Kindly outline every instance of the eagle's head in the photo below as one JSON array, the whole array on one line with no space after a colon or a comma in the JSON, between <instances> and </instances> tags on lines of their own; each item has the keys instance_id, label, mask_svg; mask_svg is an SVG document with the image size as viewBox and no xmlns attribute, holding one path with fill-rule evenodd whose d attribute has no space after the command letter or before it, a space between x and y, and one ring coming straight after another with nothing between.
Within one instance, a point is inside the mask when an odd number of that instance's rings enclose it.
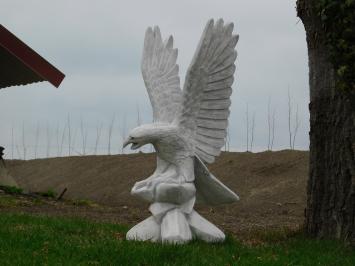
<instances>
[{"instance_id":1,"label":"eagle's head","mask_svg":"<svg viewBox=\"0 0 355 266\"><path fill-rule=\"evenodd\" d=\"M139 126L133 129L129 134L128 138L124 141L123 146L124 147L125 147L130 144L132 144L131 149L135 150L149 143L153 144L158 141L166 131L167 127L165 124L152 123L154 124L147 124Z\"/></svg>"}]
</instances>

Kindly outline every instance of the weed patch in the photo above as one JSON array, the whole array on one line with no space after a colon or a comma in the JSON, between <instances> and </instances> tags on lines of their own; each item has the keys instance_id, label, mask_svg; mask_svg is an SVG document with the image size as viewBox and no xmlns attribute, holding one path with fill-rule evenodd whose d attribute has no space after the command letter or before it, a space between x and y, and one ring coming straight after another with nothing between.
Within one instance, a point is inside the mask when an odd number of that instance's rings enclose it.
<instances>
[{"instance_id":1,"label":"weed patch","mask_svg":"<svg viewBox=\"0 0 355 266\"><path fill-rule=\"evenodd\" d=\"M0 189L4 191L5 193L12 194L22 194L23 190L20 188L13 186L0 186Z\"/></svg>"}]
</instances>

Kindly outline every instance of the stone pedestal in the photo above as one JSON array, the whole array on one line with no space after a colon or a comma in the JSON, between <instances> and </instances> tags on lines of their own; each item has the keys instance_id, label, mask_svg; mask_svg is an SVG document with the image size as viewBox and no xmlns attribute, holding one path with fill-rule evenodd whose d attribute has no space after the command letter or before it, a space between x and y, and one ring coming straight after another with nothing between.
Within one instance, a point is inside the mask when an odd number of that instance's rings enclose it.
<instances>
[{"instance_id":1,"label":"stone pedestal","mask_svg":"<svg viewBox=\"0 0 355 266\"><path fill-rule=\"evenodd\" d=\"M200 239L209 242L222 242L225 238L224 233L214 225L201 216L193 209L196 197L196 190L193 183L185 183L181 184L171 183L161 183L154 187L144 186L137 189L137 185L133 187L132 194L152 202L149 208L152 215L129 230L126 237L129 240L133 240L146 241L181 244L189 241L193 239Z\"/></svg>"}]
</instances>

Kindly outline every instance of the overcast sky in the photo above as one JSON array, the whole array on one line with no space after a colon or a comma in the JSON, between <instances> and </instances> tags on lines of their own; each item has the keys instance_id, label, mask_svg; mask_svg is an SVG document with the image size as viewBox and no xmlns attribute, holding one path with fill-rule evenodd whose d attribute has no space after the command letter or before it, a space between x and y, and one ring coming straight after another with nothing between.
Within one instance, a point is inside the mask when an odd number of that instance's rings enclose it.
<instances>
[{"instance_id":1,"label":"overcast sky","mask_svg":"<svg viewBox=\"0 0 355 266\"><path fill-rule=\"evenodd\" d=\"M133 0L127 1L49 0L35 1L1 0L0 23L67 75L58 90L46 82L23 86L6 88L0 91L0 145L7 147L7 158L24 156L23 143L26 148L26 158L32 158L36 149L37 157L68 155L68 117L70 117L72 154L83 153L83 135L87 136L86 153L93 154L96 143L97 128L102 125L98 146L98 153L108 153L108 141L109 127L113 118L111 153L121 153L122 136L137 124L137 108L142 122L151 122L151 107L140 72L140 61L145 30L148 26L159 25L164 38L171 34L174 36L174 46L179 49L178 62L182 81L208 18L222 18L227 22L233 22L240 39L237 48L238 54L236 76L233 88L230 122L230 150L246 151L246 110L248 105L251 128L253 113L255 117L253 151L267 150L268 140L267 110L269 98L271 103L271 112L275 111L275 129L274 150L289 148L288 123L288 88L292 102L292 129L294 125L297 105L300 124L295 141L295 149L308 150L309 112L307 49L303 25L296 16L295 0L181 0L177 1L159 0L141 1ZM83 125L84 135L81 131L81 120ZM38 142L36 136L37 128L39 133Z\"/></svg>"}]
</instances>

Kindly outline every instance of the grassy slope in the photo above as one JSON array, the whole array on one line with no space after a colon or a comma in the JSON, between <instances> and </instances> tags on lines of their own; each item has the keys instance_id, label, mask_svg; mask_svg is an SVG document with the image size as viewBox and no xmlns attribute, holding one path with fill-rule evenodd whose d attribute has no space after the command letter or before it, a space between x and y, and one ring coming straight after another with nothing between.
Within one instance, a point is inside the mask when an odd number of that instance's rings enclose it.
<instances>
[{"instance_id":1,"label":"grassy slope","mask_svg":"<svg viewBox=\"0 0 355 266\"><path fill-rule=\"evenodd\" d=\"M95 223L83 220L64 218L54 218L16 214L1 213L0 218L0 265L40 265L44 264L51 265L313 265L355 265L355 252L334 241L319 241L305 238L301 234L285 237L285 234L264 234L264 244L254 246L248 246L230 238L224 244L208 244L197 242L179 246L132 242L125 241L124 236L127 228L116 224Z\"/></svg>"}]
</instances>

